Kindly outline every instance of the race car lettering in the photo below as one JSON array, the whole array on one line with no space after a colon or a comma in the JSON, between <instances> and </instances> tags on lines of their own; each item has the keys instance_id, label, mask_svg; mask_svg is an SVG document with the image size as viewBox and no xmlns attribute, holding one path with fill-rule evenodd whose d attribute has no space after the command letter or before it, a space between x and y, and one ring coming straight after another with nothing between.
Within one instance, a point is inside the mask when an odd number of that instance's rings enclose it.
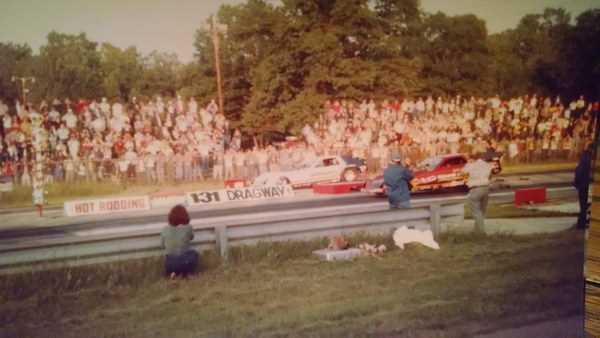
<instances>
[{"instance_id":1,"label":"race car lettering","mask_svg":"<svg viewBox=\"0 0 600 338\"><path fill-rule=\"evenodd\" d=\"M456 178L460 176L455 173L451 173L453 174L446 174L438 175L438 180L451 180Z\"/></svg>"},{"instance_id":2,"label":"race car lettering","mask_svg":"<svg viewBox=\"0 0 600 338\"><path fill-rule=\"evenodd\" d=\"M436 180L436 176L427 176L429 177L424 177L419 179L420 182L423 183L428 183L432 182Z\"/></svg>"}]
</instances>

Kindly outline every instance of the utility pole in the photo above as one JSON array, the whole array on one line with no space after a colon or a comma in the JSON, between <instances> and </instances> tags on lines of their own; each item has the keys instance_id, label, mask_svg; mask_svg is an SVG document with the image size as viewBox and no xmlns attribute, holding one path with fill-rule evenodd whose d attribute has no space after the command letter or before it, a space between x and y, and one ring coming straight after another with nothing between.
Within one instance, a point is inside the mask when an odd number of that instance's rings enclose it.
<instances>
[{"instance_id":1,"label":"utility pole","mask_svg":"<svg viewBox=\"0 0 600 338\"><path fill-rule=\"evenodd\" d=\"M27 82L29 81L34 84L36 80L35 77L20 77L12 76L11 78L11 82L15 82L20 81L21 83L22 102L24 106L26 103L26 97L28 91L30 90L25 87Z\"/></svg>"},{"instance_id":2,"label":"utility pole","mask_svg":"<svg viewBox=\"0 0 600 338\"><path fill-rule=\"evenodd\" d=\"M208 29L210 33L214 49L214 57L217 80L218 102L219 108L219 112L223 115L223 100L222 81L220 65L220 40L219 33L226 33L227 29L227 26L216 22L215 16L212 16L210 25L208 25Z\"/></svg>"}]
</instances>

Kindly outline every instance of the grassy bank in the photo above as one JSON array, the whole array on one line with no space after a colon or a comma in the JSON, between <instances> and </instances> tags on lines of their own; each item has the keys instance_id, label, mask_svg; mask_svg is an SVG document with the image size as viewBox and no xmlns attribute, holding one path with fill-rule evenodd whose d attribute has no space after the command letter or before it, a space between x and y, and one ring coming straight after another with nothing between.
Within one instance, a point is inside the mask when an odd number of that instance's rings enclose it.
<instances>
[{"instance_id":1,"label":"grassy bank","mask_svg":"<svg viewBox=\"0 0 600 338\"><path fill-rule=\"evenodd\" d=\"M351 262L325 263L311 257L311 250L325 246L326 241L293 242L237 248L231 253L231 262L223 266L213 254L204 256L203 270L199 277L170 283L160 276L160 262L154 259L54 272L0 277L0 325L9 336L82 337L233 337L333 336L458 337L470 336L479 331L500 326L515 326L531 320L552 318L582 313L582 264L583 256L582 233L565 232L560 234L523 237L503 236L481 237L470 235L448 235L441 240L442 250L434 251L418 245L411 245L405 250L393 249L390 237L356 237L352 239L355 244L364 240L385 244L392 249L382 258L364 257Z\"/></svg>"},{"instance_id":2,"label":"grassy bank","mask_svg":"<svg viewBox=\"0 0 600 338\"><path fill-rule=\"evenodd\" d=\"M486 218L528 218L551 217L560 217L577 216L578 212L571 213L548 210L540 210L517 207L512 203L503 203L499 204L488 204L486 215ZM465 203L465 219L472 219L472 212L469 203ZM549 201L549 203L558 203L562 201Z\"/></svg>"},{"instance_id":3,"label":"grassy bank","mask_svg":"<svg viewBox=\"0 0 600 338\"><path fill-rule=\"evenodd\" d=\"M532 173L541 174L545 172L562 171L574 171L578 161L570 161L564 160L562 161L557 161L537 163L521 164L509 164L503 165L502 172L501 174L530 174Z\"/></svg>"}]
</instances>

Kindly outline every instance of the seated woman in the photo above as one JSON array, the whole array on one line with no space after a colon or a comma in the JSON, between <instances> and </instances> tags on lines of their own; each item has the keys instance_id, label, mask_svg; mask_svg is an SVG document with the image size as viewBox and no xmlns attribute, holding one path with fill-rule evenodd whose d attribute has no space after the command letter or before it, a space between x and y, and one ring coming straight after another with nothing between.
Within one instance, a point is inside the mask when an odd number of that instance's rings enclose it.
<instances>
[{"instance_id":1,"label":"seated woman","mask_svg":"<svg viewBox=\"0 0 600 338\"><path fill-rule=\"evenodd\" d=\"M194 272L198 264L199 256L197 252L189 247L194 236L192 227L189 225L190 219L187 210L181 205L177 205L171 209L168 217L169 225L164 228L161 232L161 245L165 250L165 267L166 275L173 278L177 275L185 276Z\"/></svg>"}]
</instances>

